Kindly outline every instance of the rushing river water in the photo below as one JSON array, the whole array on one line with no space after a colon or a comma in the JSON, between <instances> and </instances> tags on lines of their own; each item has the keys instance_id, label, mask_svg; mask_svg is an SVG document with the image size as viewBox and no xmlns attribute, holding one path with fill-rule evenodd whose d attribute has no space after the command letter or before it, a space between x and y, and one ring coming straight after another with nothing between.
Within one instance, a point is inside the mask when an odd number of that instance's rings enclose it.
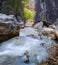
<instances>
[{"instance_id":1,"label":"rushing river water","mask_svg":"<svg viewBox=\"0 0 58 65\"><path fill-rule=\"evenodd\" d=\"M35 32L37 36L38 35L36 30L32 28L27 28L24 30L23 28L23 32L21 29L20 36L13 38L5 42L4 41L0 47L0 65L37 65L37 63L41 63L42 61L46 61L48 59L49 55L48 51L49 49L52 45L52 43L53 41L49 38L45 36L42 36L41 40L40 38L33 37L32 35L34 34L35 36ZM32 33L31 29L32 30L34 31ZM29 30L28 32L26 30ZM27 33L29 32L30 30L30 33ZM24 32L25 30L26 32ZM24 36L21 36L22 35Z\"/></svg>"}]
</instances>

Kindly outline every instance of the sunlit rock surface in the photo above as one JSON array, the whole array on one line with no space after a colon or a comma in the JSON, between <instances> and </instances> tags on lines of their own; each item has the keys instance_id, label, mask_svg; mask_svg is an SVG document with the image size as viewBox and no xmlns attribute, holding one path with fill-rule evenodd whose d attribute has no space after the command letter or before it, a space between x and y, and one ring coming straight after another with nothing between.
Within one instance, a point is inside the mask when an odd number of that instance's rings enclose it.
<instances>
[{"instance_id":1,"label":"sunlit rock surface","mask_svg":"<svg viewBox=\"0 0 58 65\"><path fill-rule=\"evenodd\" d=\"M34 28L38 29L42 29L43 25L43 22L42 21L38 22L38 23L34 25Z\"/></svg>"},{"instance_id":2,"label":"sunlit rock surface","mask_svg":"<svg viewBox=\"0 0 58 65\"><path fill-rule=\"evenodd\" d=\"M39 35L43 35L41 34L51 37L53 39L58 39L58 23L57 25L55 24L49 25L49 27L44 26L44 23L42 21L37 23L34 25L35 30L36 28Z\"/></svg>"},{"instance_id":3,"label":"sunlit rock surface","mask_svg":"<svg viewBox=\"0 0 58 65\"><path fill-rule=\"evenodd\" d=\"M58 39L58 32L57 28L53 29L54 27L51 28L45 27L42 29L42 32L43 34L48 36L52 38L53 39Z\"/></svg>"},{"instance_id":4,"label":"sunlit rock surface","mask_svg":"<svg viewBox=\"0 0 58 65\"><path fill-rule=\"evenodd\" d=\"M41 36L41 38L39 39L32 36L32 34L28 34L27 36L25 35L26 36L21 36L13 38L7 41L2 43L0 47L0 65L37 65L37 63L41 63L42 61L46 61L47 60L49 56L49 51L48 53L49 50L52 46L52 41L53 43L52 39L46 36ZM24 33L24 31L19 32L22 33ZM28 30L32 29L33 28L29 28ZM33 30L35 30L34 28ZM35 34L34 32L33 34Z\"/></svg>"},{"instance_id":5,"label":"sunlit rock surface","mask_svg":"<svg viewBox=\"0 0 58 65\"><path fill-rule=\"evenodd\" d=\"M15 20L14 15L8 15L0 13L0 20L5 20L3 21L8 20Z\"/></svg>"}]
</instances>

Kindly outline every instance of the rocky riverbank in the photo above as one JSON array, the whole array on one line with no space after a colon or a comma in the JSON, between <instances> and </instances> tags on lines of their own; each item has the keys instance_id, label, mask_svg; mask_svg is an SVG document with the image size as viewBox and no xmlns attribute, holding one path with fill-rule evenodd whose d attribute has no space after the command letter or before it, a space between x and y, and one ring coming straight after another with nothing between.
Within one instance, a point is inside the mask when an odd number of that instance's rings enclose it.
<instances>
[{"instance_id":1,"label":"rocky riverbank","mask_svg":"<svg viewBox=\"0 0 58 65\"><path fill-rule=\"evenodd\" d=\"M17 21L14 15L10 15L2 14L0 12L0 42L1 42L8 39L13 37L19 34L19 31L21 27L24 27L24 23L20 18L20 21Z\"/></svg>"}]
</instances>

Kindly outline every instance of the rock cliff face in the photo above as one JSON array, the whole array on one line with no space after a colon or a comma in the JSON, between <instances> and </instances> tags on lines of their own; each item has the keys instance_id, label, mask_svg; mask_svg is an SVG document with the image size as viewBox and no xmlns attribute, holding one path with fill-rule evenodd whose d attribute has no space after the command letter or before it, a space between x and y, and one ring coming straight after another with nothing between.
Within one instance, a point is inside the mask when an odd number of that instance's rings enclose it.
<instances>
[{"instance_id":1,"label":"rock cliff face","mask_svg":"<svg viewBox=\"0 0 58 65\"><path fill-rule=\"evenodd\" d=\"M35 17L35 21L40 21L41 20L49 22L48 21L50 22L48 23L55 22L57 20L58 16L58 0L35 0L35 4L36 12Z\"/></svg>"}]
</instances>

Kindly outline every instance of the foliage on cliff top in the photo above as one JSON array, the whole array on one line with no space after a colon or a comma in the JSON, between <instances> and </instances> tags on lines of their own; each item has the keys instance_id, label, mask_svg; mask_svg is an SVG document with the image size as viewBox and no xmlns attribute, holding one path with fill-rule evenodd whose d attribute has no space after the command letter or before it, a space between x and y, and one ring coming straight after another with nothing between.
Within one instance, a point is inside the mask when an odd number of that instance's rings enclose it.
<instances>
[{"instance_id":1,"label":"foliage on cliff top","mask_svg":"<svg viewBox=\"0 0 58 65\"><path fill-rule=\"evenodd\" d=\"M5 7L4 5L5 9L4 8L3 13L10 14L19 15L20 16L24 19L25 18L24 15L24 9L25 5L24 7L24 2L28 2L28 0L7 0L5 4L4 3ZM3 5L2 4L2 6L3 6Z\"/></svg>"}]
</instances>

